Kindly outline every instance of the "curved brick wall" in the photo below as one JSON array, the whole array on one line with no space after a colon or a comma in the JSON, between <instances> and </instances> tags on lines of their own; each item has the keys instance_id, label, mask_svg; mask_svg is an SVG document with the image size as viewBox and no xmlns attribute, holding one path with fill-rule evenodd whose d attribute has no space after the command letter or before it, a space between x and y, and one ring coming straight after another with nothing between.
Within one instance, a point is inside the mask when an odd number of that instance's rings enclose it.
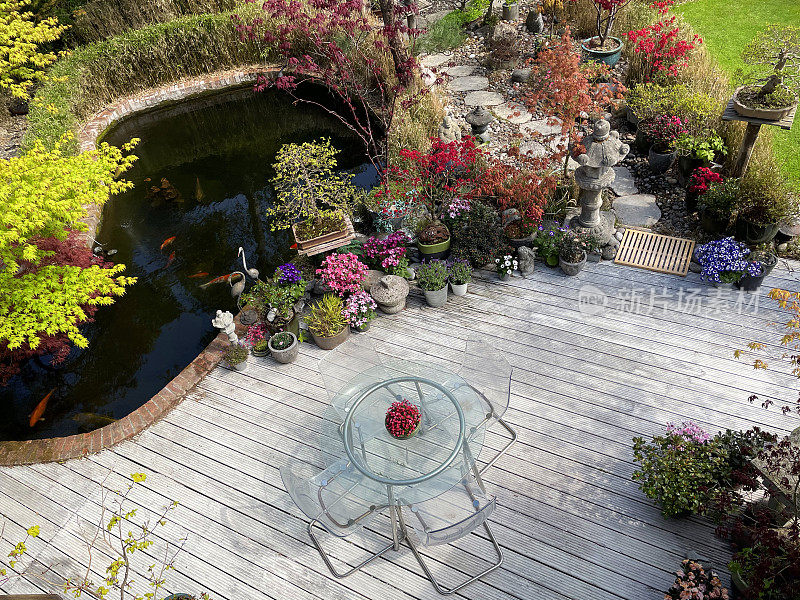
<instances>
[{"instance_id":1,"label":"curved brick wall","mask_svg":"<svg viewBox=\"0 0 800 600\"><path fill-rule=\"evenodd\" d=\"M134 436L164 415L188 395L200 380L218 364L227 345L227 337L221 332L196 359L149 401L122 419L89 433L41 440L0 442L0 466L16 465L65 460L96 452ZM248 67L237 70L217 73L194 79L181 81L136 96L118 100L97 114L85 124L78 135L78 141L81 152L92 149L103 132L117 121L131 114L152 109L213 91L254 82L257 73L265 73L265 68ZM91 244L100 221L102 208L92 204L87 209L87 231L82 234L86 244ZM242 335L244 331L237 318L237 332Z\"/></svg>"}]
</instances>

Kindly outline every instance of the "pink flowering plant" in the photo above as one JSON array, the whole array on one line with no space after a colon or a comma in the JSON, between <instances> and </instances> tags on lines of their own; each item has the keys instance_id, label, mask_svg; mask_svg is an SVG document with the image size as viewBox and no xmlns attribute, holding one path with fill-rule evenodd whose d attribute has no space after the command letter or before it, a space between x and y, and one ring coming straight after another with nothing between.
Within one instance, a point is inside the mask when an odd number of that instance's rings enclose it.
<instances>
[{"instance_id":1,"label":"pink flowering plant","mask_svg":"<svg viewBox=\"0 0 800 600\"><path fill-rule=\"evenodd\" d=\"M447 216L452 219L455 219L470 211L471 207L469 199L457 197L452 199L449 204L446 206L441 218L445 218Z\"/></svg>"},{"instance_id":2,"label":"pink flowering plant","mask_svg":"<svg viewBox=\"0 0 800 600\"><path fill-rule=\"evenodd\" d=\"M403 399L392 403L386 414L385 423L386 428L390 435L396 438L404 438L409 436L415 431L419 424L421 419L421 414L419 408L404 398Z\"/></svg>"},{"instance_id":3,"label":"pink flowering plant","mask_svg":"<svg viewBox=\"0 0 800 600\"><path fill-rule=\"evenodd\" d=\"M397 231L381 239L376 236L368 237L363 246L363 253L369 263L373 266L390 274L405 277L407 273L408 260L406 255L409 238L403 231Z\"/></svg>"},{"instance_id":4,"label":"pink flowering plant","mask_svg":"<svg viewBox=\"0 0 800 600\"><path fill-rule=\"evenodd\" d=\"M377 305L368 292L362 290L353 294L347 299L343 313L348 320L350 325L355 328L359 328L364 326L376 317L376 311Z\"/></svg>"},{"instance_id":5,"label":"pink flowering plant","mask_svg":"<svg viewBox=\"0 0 800 600\"><path fill-rule=\"evenodd\" d=\"M245 338L245 343L251 347L258 342L267 339L270 334L265 324L263 323L257 323L249 326Z\"/></svg>"},{"instance_id":6,"label":"pink flowering plant","mask_svg":"<svg viewBox=\"0 0 800 600\"><path fill-rule=\"evenodd\" d=\"M645 136L653 145L654 150L661 153L669 152L671 148L679 137L687 132L686 128L679 117L667 115L657 115L650 119L644 120L639 123L639 128Z\"/></svg>"},{"instance_id":7,"label":"pink flowering plant","mask_svg":"<svg viewBox=\"0 0 800 600\"><path fill-rule=\"evenodd\" d=\"M339 254L334 253L326 257L323 261L320 269L317 269L316 274L322 278L323 282L341 297L360 291L367 274L368 269L366 265L359 261L358 257L353 253Z\"/></svg>"},{"instance_id":8,"label":"pink flowering plant","mask_svg":"<svg viewBox=\"0 0 800 600\"><path fill-rule=\"evenodd\" d=\"M689 441L693 441L702 444L707 443L712 437L697 424L692 421L685 421L678 425L672 422L666 424L667 432L681 437Z\"/></svg>"}]
</instances>

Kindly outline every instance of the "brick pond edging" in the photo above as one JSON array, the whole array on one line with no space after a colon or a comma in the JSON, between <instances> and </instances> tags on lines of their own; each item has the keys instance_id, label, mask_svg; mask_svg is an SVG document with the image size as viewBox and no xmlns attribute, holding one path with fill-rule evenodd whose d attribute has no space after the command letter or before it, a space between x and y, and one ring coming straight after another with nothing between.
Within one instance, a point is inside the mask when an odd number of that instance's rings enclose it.
<instances>
[{"instance_id":1,"label":"brick pond edging","mask_svg":"<svg viewBox=\"0 0 800 600\"><path fill-rule=\"evenodd\" d=\"M228 344L226 334L220 333L199 355L158 393L136 410L115 422L88 433L62 437L22 441L0 441L0 467L67 460L98 452L136 435L165 415L188 395L202 378L218 365ZM93 149L104 132L118 121L132 114L162 107L196 96L254 82L257 74L278 70L252 66L210 74L201 77L183 80L116 101L92 117L80 130L77 139L81 153ZM102 206L88 205L86 218L87 230L79 234L81 238L91 249L102 214ZM243 335L245 328L241 325L236 317L237 334Z\"/></svg>"}]
</instances>

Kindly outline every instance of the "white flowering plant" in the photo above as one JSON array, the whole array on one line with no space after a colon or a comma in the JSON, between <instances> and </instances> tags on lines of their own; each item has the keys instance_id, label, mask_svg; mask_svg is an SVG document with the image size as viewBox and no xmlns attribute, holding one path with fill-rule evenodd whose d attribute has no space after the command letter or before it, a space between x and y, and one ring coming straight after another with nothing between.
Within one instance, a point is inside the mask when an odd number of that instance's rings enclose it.
<instances>
[{"instance_id":1,"label":"white flowering plant","mask_svg":"<svg viewBox=\"0 0 800 600\"><path fill-rule=\"evenodd\" d=\"M505 255L495 259L496 269L499 275L511 275L518 267L518 260L511 255Z\"/></svg>"}]
</instances>

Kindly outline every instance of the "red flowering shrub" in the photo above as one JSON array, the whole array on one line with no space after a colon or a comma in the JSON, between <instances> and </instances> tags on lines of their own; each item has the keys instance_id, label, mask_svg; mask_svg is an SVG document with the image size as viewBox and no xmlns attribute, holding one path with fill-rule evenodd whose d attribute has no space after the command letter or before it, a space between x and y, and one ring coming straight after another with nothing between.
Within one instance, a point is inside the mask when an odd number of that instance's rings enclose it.
<instances>
[{"instance_id":1,"label":"red flowering shrub","mask_svg":"<svg viewBox=\"0 0 800 600\"><path fill-rule=\"evenodd\" d=\"M554 172L536 171L507 164L498 160L492 163L483 176L480 191L481 196L491 199L501 211L514 207L519 210L524 221L528 224L536 226L542 221L545 206L555 191L557 183L557 176Z\"/></svg>"},{"instance_id":2,"label":"red flowering shrub","mask_svg":"<svg viewBox=\"0 0 800 600\"><path fill-rule=\"evenodd\" d=\"M667 115L658 115L650 119L644 120L639 123L639 128L649 141L653 143L656 151L663 152L668 151L678 137L687 132L683 124L682 120L678 117Z\"/></svg>"},{"instance_id":3,"label":"red flowering shrub","mask_svg":"<svg viewBox=\"0 0 800 600\"><path fill-rule=\"evenodd\" d=\"M688 63L688 54L702 43L702 38L695 34L689 39L684 39L680 28L677 24L677 17L673 16L668 18L664 17L655 23L641 29L628 31L625 35L630 42L634 44L634 52L640 55L643 62L643 76L645 81L650 81L659 76L667 76L676 77L681 69ZM665 8L662 13L667 13Z\"/></svg>"},{"instance_id":4,"label":"red flowering shrub","mask_svg":"<svg viewBox=\"0 0 800 600\"><path fill-rule=\"evenodd\" d=\"M696 194L699 196L705 194L708 190L711 184L717 183L721 183L723 179L722 175L706 167L699 167L693 171L689 178L687 189L688 192Z\"/></svg>"},{"instance_id":5,"label":"red flowering shrub","mask_svg":"<svg viewBox=\"0 0 800 600\"><path fill-rule=\"evenodd\" d=\"M421 415L419 408L404 398L401 400L393 403L387 411L385 421L385 425L388 432L394 437L402 437L406 436L415 430L420 423Z\"/></svg>"}]
</instances>

